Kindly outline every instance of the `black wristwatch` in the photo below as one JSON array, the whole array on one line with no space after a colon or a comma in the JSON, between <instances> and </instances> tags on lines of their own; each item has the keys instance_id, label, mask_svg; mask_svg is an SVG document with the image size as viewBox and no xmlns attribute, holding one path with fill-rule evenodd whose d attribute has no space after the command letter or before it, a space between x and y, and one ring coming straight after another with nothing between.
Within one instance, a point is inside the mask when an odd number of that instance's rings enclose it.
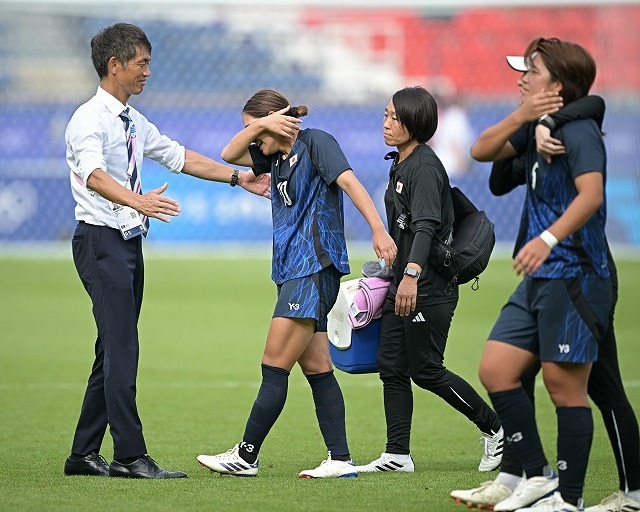
<instances>
[{"instance_id":1,"label":"black wristwatch","mask_svg":"<svg viewBox=\"0 0 640 512\"><path fill-rule=\"evenodd\" d=\"M538 120L537 124L541 124L545 126L551 130L555 129L555 122L552 117L547 114L543 114Z\"/></svg>"},{"instance_id":2,"label":"black wristwatch","mask_svg":"<svg viewBox=\"0 0 640 512\"><path fill-rule=\"evenodd\" d=\"M406 267L404 270L404 274L410 277L417 279L419 279L421 274L416 268L410 267Z\"/></svg>"},{"instance_id":3,"label":"black wristwatch","mask_svg":"<svg viewBox=\"0 0 640 512\"><path fill-rule=\"evenodd\" d=\"M239 170L238 169L234 169L229 183L231 187L235 187L238 183Z\"/></svg>"}]
</instances>

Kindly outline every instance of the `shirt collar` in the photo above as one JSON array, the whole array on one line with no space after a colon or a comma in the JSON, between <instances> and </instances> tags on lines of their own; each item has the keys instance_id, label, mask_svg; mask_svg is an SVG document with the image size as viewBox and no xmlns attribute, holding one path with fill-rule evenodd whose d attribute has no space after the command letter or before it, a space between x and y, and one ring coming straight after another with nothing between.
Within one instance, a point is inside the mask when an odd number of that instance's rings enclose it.
<instances>
[{"instance_id":1,"label":"shirt collar","mask_svg":"<svg viewBox=\"0 0 640 512\"><path fill-rule=\"evenodd\" d=\"M112 114L114 117L118 117L125 109L129 105L124 105L117 99L112 95L105 90L100 86L98 86L96 96L105 106Z\"/></svg>"}]
</instances>

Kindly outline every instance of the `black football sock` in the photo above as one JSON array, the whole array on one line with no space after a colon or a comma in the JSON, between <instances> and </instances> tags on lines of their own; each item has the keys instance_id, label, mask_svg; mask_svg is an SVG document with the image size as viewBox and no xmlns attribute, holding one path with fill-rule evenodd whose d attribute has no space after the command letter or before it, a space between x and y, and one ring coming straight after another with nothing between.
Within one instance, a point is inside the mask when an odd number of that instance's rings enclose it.
<instances>
[{"instance_id":1,"label":"black football sock","mask_svg":"<svg viewBox=\"0 0 640 512\"><path fill-rule=\"evenodd\" d=\"M254 463L257 458L261 445L283 409L287 397L289 371L280 368L262 364L262 383L246 424L244 435L239 448L239 454L247 463Z\"/></svg>"},{"instance_id":2,"label":"black football sock","mask_svg":"<svg viewBox=\"0 0 640 512\"><path fill-rule=\"evenodd\" d=\"M560 407L556 409L558 422L558 439L557 444L559 479L558 491L566 502L576 505L582 494L594 429L593 419L591 409L587 407Z\"/></svg>"},{"instance_id":3,"label":"black football sock","mask_svg":"<svg viewBox=\"0 0 640 512\"><path fill-rule=\"evenodd\" d=\"M505 438L514 449L521 463L527 478L544 475L544 467L548 465L539 436L535 419L535 414L533 404L522 387L489 394L496 412L499 416L505 433Z\"/></svg>"},{"instance_id":4,"label":"black football sock","mask_svg":"<svg viewBox=\"0 0 640 512\"><path fill-rule=\"evenodd\" d=\"M507 473L511 475L522 476L523 472L522 466L516 453L513 447L506 441L503 448L503 456L500 469L500 473Z\"/></svg>"},{"instance_id":5,"label":"black football sock","mask_svg":"<svg viewBox=\"0 0 640 512\"><path fill-rule=\"evenodd\" d=\"M321 432L328 450L333 460L349 461L350 457L346 436L344 399L338 383L332 370L328 372L306 376L311 387L316 409L316 414Z\"/></svg>"}]
</instances>

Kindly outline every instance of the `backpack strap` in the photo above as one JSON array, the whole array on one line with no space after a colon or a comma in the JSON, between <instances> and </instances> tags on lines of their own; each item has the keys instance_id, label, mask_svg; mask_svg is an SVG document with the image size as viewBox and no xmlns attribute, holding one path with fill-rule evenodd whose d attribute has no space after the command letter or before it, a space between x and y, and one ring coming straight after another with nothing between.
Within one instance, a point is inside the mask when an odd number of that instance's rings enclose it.
<instances>
[{"instance_id":1,"label":"backpack strap","mask_svg":"<svg viewBox=\"0 0 640 512\"><path fill-rule=\"evenodd\" d=\"M406 212L409 216L408 228L415 234L415 228L410 218L410 213L401 203L396 190L394 186L392 194L393 193L394 204L397 211L398 211L399 216ZM391 180L390 184L393 185L393 181Z\"/></svg>"}]
</instances>

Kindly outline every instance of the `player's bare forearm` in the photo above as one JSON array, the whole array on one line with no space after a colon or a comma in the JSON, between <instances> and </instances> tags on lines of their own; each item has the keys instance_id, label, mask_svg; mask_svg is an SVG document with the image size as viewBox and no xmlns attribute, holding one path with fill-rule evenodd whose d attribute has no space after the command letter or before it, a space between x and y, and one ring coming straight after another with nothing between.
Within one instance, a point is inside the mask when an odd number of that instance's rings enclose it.
<instances>
[{"instance_id":1,"label":"player's bare forearm","mask_svg":"<svg viewBox=\"0 0 640 512\"><path fill-rule=\"evenodd\" d=\"M575 180L576 187L578 191L577 195L564 212L547 230L553 234L560 242L580 229L598 210L602 204L604 199L604 188L602 174L598 172L590 172L578 176Z\"/></svg>"},{"instance_id":2,"label":"player's bare forearm","mask_svg":"<svg viewBox=\"0 0 640 512\"><path fill-rule=\"evenodd\" d=\"M603 201L603 184L602 175L598 172L591 172L579 176L575 181L578 194L558 219L546 230L560 242L580 229L597 211ZM512 267L519 276L522 272L526 275L534 274L551 254L553 245L549 246L542 236L534 238L525 244L516 256Z\"/></svg>"},{"instance_id":3,"label":"player's bare forearm","mask_svg":"<svg viewBox=\"0 0 640 512\"><path fill-rule=\"evenodd\" d=\"M229 142L222 151L221 157L225 162L240 166L253 167L253 161L250 155L248 148L259 136L262 131L260 125L255 122L249 125L244 129L237 133Z\"/></svg>"},{"instance_id":4,"label":"player's bare forearm","mask_svg":"<svg viewBox=\"0 0 640 512\"><path fill-rule=\"evenodd\" d=\"M340 175L337 180L337 184L349 197L368 223L372 231L373 245L378 258L384 258L387 267L391 267L397 253L397 248L395 243L387 231L369 195L364 187L354 174L352 170L347 170Z\"/></svg>"},{"instance_id":5,"label":"player's bare forearm","mask_svg":"<svg viewBox=\"0 0 640 512\"><path fill-rule=\"evenodd\" d=\"M509 137L515 133L524 123L515 111L498 123L486 129L478 138L471 148L471 157L478 161L495 161L511 157L516 155L516 151L509 142Z\"/></svg>"},{"instance_id":6,"label":"player's bare forearm","mask_svg":"<svg viewBox=\"0 0 640 512\"><path fill-rule=\"evenodd\" d=\"M524 101L520 106L501 121L483 132L471 149L471 156L477 161L494 161L514 156L516 152L509 142L509 137L525 124L536 120L542 115L557 112L562 105L562 99L557 93L543 90Z\"/></svg>"}]
</instances>

